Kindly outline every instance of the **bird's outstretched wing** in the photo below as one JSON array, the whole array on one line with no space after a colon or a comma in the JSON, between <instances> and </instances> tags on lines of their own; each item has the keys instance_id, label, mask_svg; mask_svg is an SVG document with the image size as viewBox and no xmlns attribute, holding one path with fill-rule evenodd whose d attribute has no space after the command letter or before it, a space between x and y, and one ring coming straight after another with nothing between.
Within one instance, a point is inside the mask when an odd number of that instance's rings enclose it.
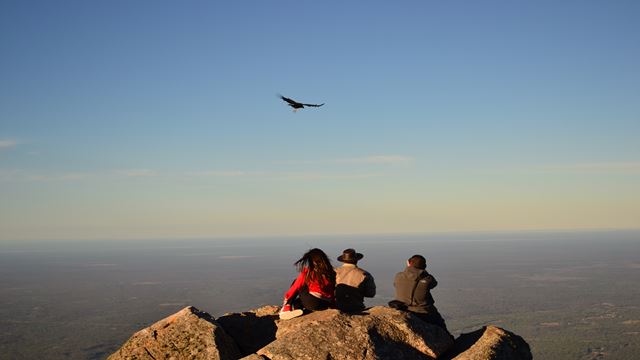
<instances>
[{"instance_id":1,"label":"bird's outstretched wing","mask_svg":"<svg viewBox=\"0 0 640 360\"><path fill-rule=\"evenodd\" d=\"M301 105L312 107L319 107L324 105L324 103L320 104L303 104Z\"/></svg>"},{"instance_id":2,"label":"bird's outstretched wing","mask_svg":"<svg viewBox=\"0 0 640 360\"><path fill-rule=\"evenodd\" d=\"M288 98L281 95L279 95L280 98L286 102L292 105L304 105L293 100Z\"/></svg>"}]
</instances>

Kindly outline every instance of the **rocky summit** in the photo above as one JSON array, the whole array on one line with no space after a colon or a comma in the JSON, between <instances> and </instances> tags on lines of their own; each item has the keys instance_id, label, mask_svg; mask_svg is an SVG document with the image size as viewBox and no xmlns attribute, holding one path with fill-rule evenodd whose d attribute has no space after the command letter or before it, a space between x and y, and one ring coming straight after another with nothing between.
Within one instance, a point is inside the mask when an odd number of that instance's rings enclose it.
<instances>
[{"instance_id":1,"label":"rocky summit","mask_svg":"<svg viewBox=\"0 0 640 360\"><path fill-rule=\"evenodd\" d=\"M523 360L532 358L528 344L520 337L501 328L488 326L468 334L463 334L454 341L445 331L438 327L424 322L410 313L380 306L373 307L357 314L346 314L334 309L315 312L289 320L279 320L277 306L267 306L246 312L225 314L217 319L193 307L188 307L136 333L116 352L110 356L109 360L131 359L150 360L168 359L273 360L318 360L431 359L483 360Z\"/></svg>"}]
</instances>

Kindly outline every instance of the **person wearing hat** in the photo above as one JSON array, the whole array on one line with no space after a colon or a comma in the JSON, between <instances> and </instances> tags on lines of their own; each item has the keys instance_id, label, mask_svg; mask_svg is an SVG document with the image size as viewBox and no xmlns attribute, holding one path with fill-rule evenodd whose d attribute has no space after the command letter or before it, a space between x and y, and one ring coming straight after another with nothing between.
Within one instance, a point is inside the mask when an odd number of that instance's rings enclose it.
<instances>
[{"instance_id":1,"label":"person wearing hat","mask_svg":"<svg viewBox=\"0 0 640 360\"><path fill-rule=\"evenodd\" d=\"M394 284L396 295L396 300L403 303L408 311L413 313L426 322L439 326L448 332L446 325L444 320L434 305L435 302L430 292L437 284L436 279L426 271L426 259L421 255L415 255L407 260L406 267L403 272L397 273L394 280Z\"/></svg>"},{"instance_id":2,"label":"person wearing hat","mask_svg":"<svg viewBox=\"0 0 640 360\"><path fill-rule=\"evenodd\" d=\"M347 249L336 259L344 264L335 269L336 275L335 300L337 308L345 312L358 312L365 309L364 302L364 297L374 297L376 293L376 286L373 278L371 274L357 266L357 262L363 258L363 254L357 252L353 249Z\"/></svg>"}]
</instances>

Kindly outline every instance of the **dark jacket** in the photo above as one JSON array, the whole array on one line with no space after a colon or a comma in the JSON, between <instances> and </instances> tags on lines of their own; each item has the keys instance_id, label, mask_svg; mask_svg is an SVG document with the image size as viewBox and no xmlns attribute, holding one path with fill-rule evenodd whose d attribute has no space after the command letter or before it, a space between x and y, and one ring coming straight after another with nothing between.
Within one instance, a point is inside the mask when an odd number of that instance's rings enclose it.
<instances>
[{"instance_id":1,"label":"dark jacket","mask_svg":"<svg viewBox=\"0 0 640 360\"><path fill-rule=\"evenodd\" d=\"M370 273L352 264L346 264L335 269L336 273L336 277L335 298L338 309L347 312L357 312L365 309L364 301L364 297L374 297L376 293L376 286L373 278Z\"/></svg>"},{"instance_id":2,"label":"dark jacket","mask_svg":"<svg viewBox=\"0 0 640 360\"><path fill-rule=\"evenodd\" d=\"M407 305L409 311L420 313L427 313L435 311L434 302L433 298L430 292L437 284L436 279L425 270L420 269L413 267L407 267L404 271L396 274L394 281L394 285L396 292L396 300L401 301ZM413 290L415 285L415 292Z\"/></svg>"}]
</instances>

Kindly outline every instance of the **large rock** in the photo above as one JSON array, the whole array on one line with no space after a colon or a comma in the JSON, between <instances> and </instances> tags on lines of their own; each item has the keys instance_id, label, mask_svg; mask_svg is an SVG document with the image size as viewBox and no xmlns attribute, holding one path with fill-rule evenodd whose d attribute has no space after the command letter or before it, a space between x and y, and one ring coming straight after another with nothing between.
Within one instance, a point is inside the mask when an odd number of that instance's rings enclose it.
<instances>
[{"instance_id":1,"label":"large rock","mask_svg":"<svg viewBox=\"0 0 640 360\"><path fill-rule=\"evenodd\" d=\"M193 359L292 360L363 360L386 359L395 360L412 359L499 360L532 360L529 346L522 338L508 331L492 326L488 326L468 334L462 334L453 345L450 337L442 328L426 323L409 313L385 307L374 307L358 314L346 314L332 309L312 313L286 321L277 319L278 306L266 306L261 308L241 313L226 314L215 320L209 315L194 308L189 307L134 334L109 360L132 359L156 360L163 359Z\"/></svg>"},{"instance_id":2,"label":"large rock","mask_svg":"<svg viewBox=\"0 0 640 360\"><path fill-rule=\"evenodd\" d=\"M115 353L109 356L108 360L127 360L192 359L232 360L240 358L240 353L235 343L215 321L210 315L190 306L136 333Z\"/></svg>"},{"instance_id":3,"label":"large rock","mask_svg":"<svg viewBox=\"0 0 640 360\"><path fill-rule=\"evenodd\" d=\"M453 344L450 336L441 328L426 323L409 313L385 307L374 307L362 313L350 315L336 310L328 310L316 312L297 318L277 322L276 340L256 352L271 360L354 359L364 360L385 359L431 359L440 356Z\"/></svg>"},{"instance_id":4,"label":"large rock","mask_svg":"<svg viewBox=\"0 0 640 360\"><path fill-rule=\"evenodd\" d=\"M451 352L449 357L455 360L531 360L532 356L529 346L524 339L517 335L503 329L491 325L467 334L463 334L455 340L455 346Z\"/></svg>"}]
</instances>

